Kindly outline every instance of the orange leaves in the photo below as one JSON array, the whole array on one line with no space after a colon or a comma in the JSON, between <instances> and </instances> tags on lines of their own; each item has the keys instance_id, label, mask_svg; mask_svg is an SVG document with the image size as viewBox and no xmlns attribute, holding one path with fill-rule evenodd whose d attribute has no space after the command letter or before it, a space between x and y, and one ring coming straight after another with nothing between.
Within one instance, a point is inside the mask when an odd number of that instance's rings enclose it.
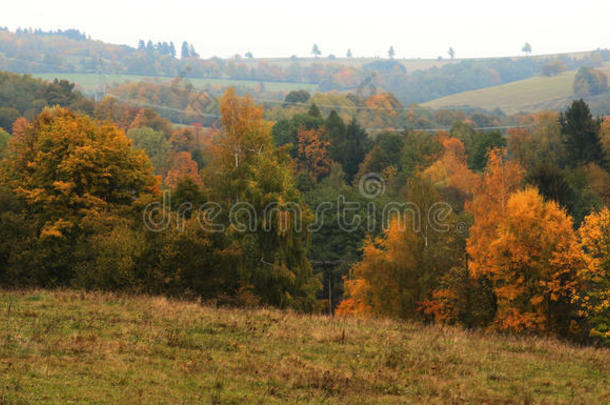
<instances>
[{"instance_id":1,"label":"orange leaves","mask_svg":"<svg viewBox=\"0 0 610 405\"><path fill-rule=\"evenodd\" d=\"M307 171L316 179L329 174L331 165L331 160L328 151L328 147L330 146L330 142L323 140L323 134L322 130L316 129L312 129L308 130L303 127L299 127L297 135L297 157L299 169Z\"/></svg>"},{"instance_id":2,"label":"orange leaves","mask_svg":"<svg viewBox=\"0 0 610 405\"><path fill-rule=\"evenodd\" d=\"M363 259L353 267L351 273L352 279L345 281L347 302L340 305L342 313L361 314L373 314L406 318L415 316L419 305L419 292L417 288L417 275L418 269L416 251L418 244L418 236L407 227L407 231L398 219L393 219L383 237L374 240L368 239L363 248Z\"/></svg>"},{"instance_id":3,"label":"orange leaves","mask_svg":"<svg viewBox=\"0 0 610 405\"><path fill-rule=\"evenodd\" d=\"M503 217L499 219L495 234L488 247L487 275L493 280L498 307L496 321L500 328L518 330L522 328L541 331L547 330L552 326L567 329L571 317L570 306L573 296L579 289L578 271L582 266L582 254L572 227L572 221L556 203L544 201L535 188L529 188L512 194L506 205ZM551 308L562 304L563 313L557 313Z\"/></svg>"},{"instance_id":4,"label":"orange leaves","mask_svg":"<svg viewBox=\"0 0 610 405\"><path fill-rule=\"evenodd\" d=\"M169 164L170 168L164 182L167 187L172 189L176 187L180 181L186 178L191 178L196 184L203 185L200 177L197 163L191 158L191 154L184 151L173 153L169 160Z\"/></svg>"},{"instance_id":5,"label":"orange leaves","mask_svg":"<svg viewBox=\"0 0 610 405\"><path fill-rule=\"evenodd\" d=\"M470 229L470 237L467 242L467 252L470 256L469 268L474 276L479 276L490 272L489 247L495 236L497 226L504 215L507 202L511 193L519 189L522 181L522 171L517 164L505 160L505 152L495 149L490 152L485 172L473 187L473 200L466 203L466 208L474 217L474 223Z\"/></svg>"}]
</instances>

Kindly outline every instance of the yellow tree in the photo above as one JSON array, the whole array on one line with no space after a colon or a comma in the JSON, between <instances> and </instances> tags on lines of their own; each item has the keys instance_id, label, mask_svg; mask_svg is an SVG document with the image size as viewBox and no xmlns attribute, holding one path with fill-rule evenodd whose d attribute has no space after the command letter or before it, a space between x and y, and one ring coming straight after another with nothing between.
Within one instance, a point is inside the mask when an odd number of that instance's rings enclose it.
<instances>
[{"instance_id":1,"label":"yellow tree","mask_svg":"<svg viewBox=\"0 0 610 405\"><path fill-rule=\"evenodd\" d=\"M473 190L473 200L466 203L466 209L474 216L474 224L470 227L466 250L470 257L469 268L473 276L479 277L490 273L491 269L489 246L496 235L496 229L506 212L506 205L511 194L520 188L523 174L521 169L516 163L506 160L506 153L498 148L490 151L486 168L480 180Z\"/></svg>"},{"instance_id":2,"label":"yellow tree","mask_svg":"<svg viewBox=\"0 0 610 405\"><path fill-rule=\"evenodd\" d=\"M479 247L490 252L485 268L492 281L497 300L496 325L501 329L518 331L527 330L541 332L557 332L564 334L574 331L576 315L573 299L582 286L578 274L583 265L582 256L571 218L553 201L546 202L534 187L511 194L503 209L503 216L499 218L495 235L487 247Z\"/></svg>"},{"instance_id":3,"label":"yellow tree","mask_svg":"<svg viewBox=\"0 0 610 405\"><path fill-rule=\"evenodd\" d=\"M351 280L346 280L346 293L347 299L341 302L337 310L337 314L370 314L405 318L413 317L417 309L418 303L421 298L417 291L418 279L418 267L416 257L416 250L419 243L418 237L408 226L406 230L398 219L394 218L390 223L383 237L367 240L363 248L363 259L352 268L351 275Z\"/></svg>"},{"instance_id":4,"label":"yellow tree","mask_svg":"<svg viewBox=\"0 0 610 405\"><path fill-rule=\"evenodd\" d=\"M606 207L600 211L587 216L579 231L581 246L584 250L586 266L584 267L581 275L584 283L584 290L579 299L583 312L591 326L590 334L610 344L610 209Z\"/></svg>"}]
</instances>

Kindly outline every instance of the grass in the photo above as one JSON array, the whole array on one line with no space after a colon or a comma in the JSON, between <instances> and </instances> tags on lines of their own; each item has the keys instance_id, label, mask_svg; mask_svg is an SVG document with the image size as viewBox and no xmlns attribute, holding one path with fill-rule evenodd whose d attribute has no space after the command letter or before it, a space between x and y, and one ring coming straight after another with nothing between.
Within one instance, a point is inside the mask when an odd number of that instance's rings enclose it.
<instances>
[{"instance_id":1,"label":"grass","mask_svg":"<svg viewBox=\"0 0 610 405\"><path fill-rule=\"evenodd\" d=\"M94 93L102 84L110 85L117 83L135 82L143 80L157 80L164 82L171 80L171 77L148 76L121 74L105 74L102 79L98 74L92 73L36 73L31 76L46 80L63 79L76 83L87 93ZM232 86L241 86L253 88L259 85L262 81L248 80L223 79L193 78L188 80L197 88L203 88L209 85ZM303 89L307 90L311 92L316 91L318 87L316 84L291 82L262 82L267 90L272 91L287 91Z\"/></svg>"},{"instance_id":2,"label":"grass","mask_svg":"<svg viewBox=\"0 0 610 405\"><path fill-rule=\"evenodd\" d=\"M266 309L252 310L220 309L189 302L155 297L60 291L0 291L0 404L45 403L155 403L270 404L301 403L358 404L451 403L524 404L610 404L610 350L574 347L552 339L484 335L477 332L385 320L343 319L305 315Z\"/></svg>"},{"instance_id":3,"label":"grass","mask_svg":"<svg viewBox=\"0 0 610 405\"><path fill-rule=\"evenodd\" d=\"M547 105L562 100L566 100L573 97L573 83L576 71L568 71L553 77L538 76L527 79L482 89L464 92L426 102L422 106L434 108L452 107L465 105L484 108L490 110L499 108L509 115L522 111L529 111L543 108ZM610 63L600 69L610 76Z\"/></svg>"}]
</instances>

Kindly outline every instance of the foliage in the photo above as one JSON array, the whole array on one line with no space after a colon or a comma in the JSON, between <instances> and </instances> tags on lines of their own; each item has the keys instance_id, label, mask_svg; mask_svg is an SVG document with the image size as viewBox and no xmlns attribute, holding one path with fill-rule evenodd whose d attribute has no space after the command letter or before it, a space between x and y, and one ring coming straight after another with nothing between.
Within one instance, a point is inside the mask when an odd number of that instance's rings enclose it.
<instances>
[{"instance_id":1,"label":"foliage","mask_svg":"<svg viewBox=\"0 0 610 405\"><path fill-rule=\"evenodd\" d=\"M578 298L584 315L589 321L591 328L589 332L592 337L610 343L610 209L606 207L600 211L587 216L579 231L581 246L583 250L586 264L581 273L585 286Z\"/></svg>"},{"instance_id":2,"label":"foliage","mask_svg":"<svg viewBox=\"0 0 610 405\"><path fill-rule=\"evenodd\" d=\"M583 66L578 71L575 77L573 87L575 94L581 96L592 96L600 94L606 91L608 84L607 76L602 71Z\"/></svg>"},{"instance_id":3,"label":"foliage","mask_svg":"<svg viewBox=\"0 0 610 405\"><path fill-rule=\"evenodd\" d=\"M567 158L566 165L572 167L580 165L584 165L591 162L604 166L605 164L605 158L603 148L599 136L601 121L593 118L587 104L582 99L574 101L568 110L561 114L559 119L561 126L561 130L567 153Z\"/></svg>"}]
</instances>

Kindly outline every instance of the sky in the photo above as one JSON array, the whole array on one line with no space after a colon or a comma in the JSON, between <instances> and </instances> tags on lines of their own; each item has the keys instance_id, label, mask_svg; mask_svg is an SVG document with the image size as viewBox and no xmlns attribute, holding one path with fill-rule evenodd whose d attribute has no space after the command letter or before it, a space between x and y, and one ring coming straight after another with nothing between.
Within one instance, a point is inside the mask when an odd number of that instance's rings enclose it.
<instances>
[{"instance_id":1,"label":"sky","mask_svg":"<svg viewBox=\"0 0 610 405\"><path fill-rule=\"evenodd\" d=\"M390 46L394 47L397 58L426 58L447 57L447 49L452 46L458 58L511 56L519 54L524 42L530 42L534 54L542 54L583 51L610 47L610 0L528 0L494 1L490 0L416 1L401 0L349 1L327 0L287 1L263 0L253 1L115 0L94 1L74 0L1 0L0 25L14 30L18 27L40 28L48 30L75 28L106 42L136 46L139 39L158 41L173 41L177 47L185 40L193 44L202 57L228 57L250 51L257 57L310 56L313 43L317 44L324 55L344 56L350 48L354 57L385 57Z\"/></svg>"}]
</instances>

